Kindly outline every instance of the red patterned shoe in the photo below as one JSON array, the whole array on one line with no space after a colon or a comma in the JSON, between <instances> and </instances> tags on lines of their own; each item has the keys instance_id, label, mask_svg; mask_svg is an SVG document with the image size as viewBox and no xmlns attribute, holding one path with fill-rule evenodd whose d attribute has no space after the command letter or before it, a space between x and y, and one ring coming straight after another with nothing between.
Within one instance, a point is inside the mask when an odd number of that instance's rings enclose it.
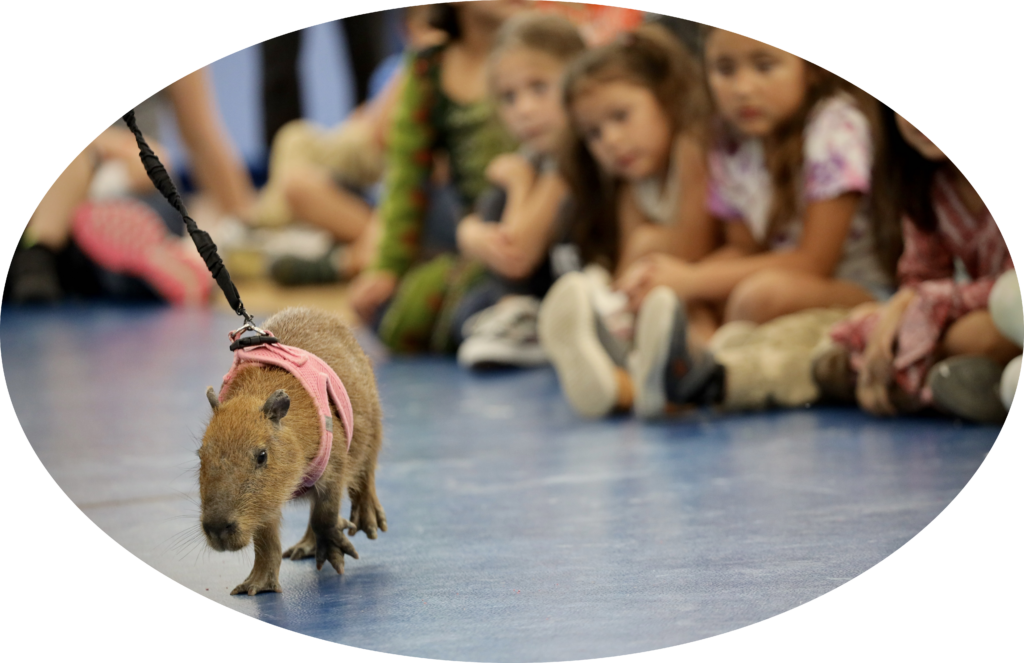
<instances>
[{"instance_id":1,"label":"red patterned shoe","mask_svg":"<svg viewBox=\"0 0 1024 663\"><path fill-rule=\"evenodd\" d=\"M187 253L188 249L176 238L169 234L157 214L145 204L131 199L84 203L77 208L72 218L72 236L83 252L100 266L111 271L137 277L143 280L168 302L177 305L203 304L208 300L213 281L202 262Z\"/></svg>"}]
</instances>

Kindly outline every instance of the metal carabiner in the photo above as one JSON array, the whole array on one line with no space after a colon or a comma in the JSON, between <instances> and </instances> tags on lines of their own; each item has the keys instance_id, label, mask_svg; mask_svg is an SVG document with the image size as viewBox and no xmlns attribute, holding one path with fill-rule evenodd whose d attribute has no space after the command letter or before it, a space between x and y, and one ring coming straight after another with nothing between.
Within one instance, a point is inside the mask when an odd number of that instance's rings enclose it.
<instances>
[{"instance_id":1,"label":"metal carabiner","mask_svg":"<svg viewBox=\"0 0 1024 663\"><path fill-rule=\"evenodd\" d=\"M271 335L269 332L258 327L250 321L247 321L244 325L230 333L230 337L235 340L247 331L252 331L261 336L267 336Z\"/></svg>"}]
</instances>

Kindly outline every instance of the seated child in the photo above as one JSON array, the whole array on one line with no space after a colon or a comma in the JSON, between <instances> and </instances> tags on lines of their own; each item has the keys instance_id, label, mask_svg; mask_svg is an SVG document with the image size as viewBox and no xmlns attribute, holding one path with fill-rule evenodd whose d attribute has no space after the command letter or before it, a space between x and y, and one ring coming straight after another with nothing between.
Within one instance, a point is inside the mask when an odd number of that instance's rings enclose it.
<instances>
[{"instance_id":1,"label":"seated child","mask_svg":"<svg viewBox=\"0 0 1024 663\"><path fill-rule=\"evenodd\" d=\"M580 248L582 262L593 264L583 272L568 273L557 281L543 301L539 315L539 338L556 370L562 388L572 408L583 416L603 416L616 407L628 407L630 392L624 367L626 349L631 341L632 315L625 309L626 297L610 293L608 269L620 272L640 257L657 250L673 251L689 259L698 259L714 247L704 206L706 186L702 132L706 106L698 70L680 43L661 27L646 26L586 53L569 65L562 91L573 131L563 168L571 187L574 214L570 236ZM597 322L599 312L611 329Z\"/></svg>"},{"instance_id":2,"label":"seated child","mask_svg":"<svg viewBox=\"0 0 1024 663\"><path fill-rule=\"evenodd\" d=\"M453 330L460 364L467 367L539 365L547 361L537 339L536 319L540 301L559 273L548 253L572 248L560 242L566 234L564 209L569 188L557 169L556 153L567 124L560 96L561 77L567 63L586 48L573 23L558 15L532 12L511 18L500 31L489 60L490 85L498 113L509 133L521 143L518 152L501 155L489 164L486 174L493 186L477 201L477 211L460 222L457 237L461 254L481 261L490 272L485 281L468 292L458 307Z\"/></svg>"},{"instance_id":3,"label":"seated child","mask_svg":"<svg viewBox=\"0 0 1024 663\"><path fill-rule=\"evenodd\" d=\"M30 220L14 256L5 286L4 299L15 303L51 303L67 297L130 299L158 299L174 304L205 304L214 282L190 239L179 237L184 227L180 216L164 220L143 194L153 190L139 159L137 146L133 154L122 149L126 139L134 146L134 136L124 128L110 128L73 160L43 197Z\"/></svg>"},{"instance_id":4,"label":"seated child","mask_svg":"<svg viewBox=\"0 0 1024 663\"><path fill-rule=\"evenodd\" d=\"M842 357L848 355L848 365L838 361L839 372L826 370L825 360L816 367L824 382L837 386L848 397L852 394L863 409L878 415L912 412L933 404L948 411L959 411L957 401L968 401L973 395L946 383L941 390L934 388L944 372L932 370L938 361L957 356L981 356L995 363L998 370L1019 353L1019 347L998 330L988 307L990 294L997 279L1013 265L1002 235L987 208L970 183L933 143L898 114L888 113L894 160L897 210L901 213L905 247L899 262L900 289L886 305L862 309L831 331ZM1006 412L996 407L987 409L979 407L960 414L976 420L999 421ZM848 366L852 377L843 379Z\"/></svg>"},{"instance_id":5,"label":"seated child","mask_svg":"<svg viewBox=\"0 0 1024 663\"><path fill-rule=\"evenodd\" d=\"M485 169L492 159L513 146L495 117L486 90L486 58L502 22L522 9L523 3L512 0L479 2L436 5L438 24L450 34L449 41L414 54L408 60L390 134L383 196L379 210L381 236L374 263L354 280L350 292L352 306L361 319L373 327L388 348L396 352L451 351L451 319L460 296L482 276L482 268L459 259L455 252L455 227L486 186ZM451 187L447 189L432 185L438 163L446 163Z\"/></svg>"}]
</instances>

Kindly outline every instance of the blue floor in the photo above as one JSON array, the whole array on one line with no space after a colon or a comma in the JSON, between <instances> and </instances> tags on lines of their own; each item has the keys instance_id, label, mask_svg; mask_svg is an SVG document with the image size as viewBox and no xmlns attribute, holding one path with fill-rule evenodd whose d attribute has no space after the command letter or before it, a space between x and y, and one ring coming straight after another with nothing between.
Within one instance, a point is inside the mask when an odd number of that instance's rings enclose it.
<instances>
[{"instance_id":1,"label":"blue floor","mask_svg":"<svg viewBox=\"0 0 1024 663\"><path fill-rule=\"evenodd\" d=\"M347 645L397 654L465 661L557 661L627 654L686 643L748 625L812 600L876 564L920 531L957 495L985 457L1000 430L935 419L877 421L853 410L823 409L724 417L705 412L663 425L643 425L629 418L590 423L577 420L561 397L550 369L479 376L462 373L450 360L396 360L378 365L387 434L378 472L378 490L390 527L377 541L354 538L361 559L349 561L343 578L308 561L282 563L282 595L228 596L251 568L252 553L213 553L199 540L195 450L208 410L204 389L218 385L230 362L226 334L239 320L228 314L159 308L67 307L52 310L4 309L0 321L0 353L14 406L28 438L45 466L72 500L114 540L161 572L213 601L278 626ZM289 546L303 534L306 511L294 506L286 511L283 541Z\"/></svg>"}]
</instances>

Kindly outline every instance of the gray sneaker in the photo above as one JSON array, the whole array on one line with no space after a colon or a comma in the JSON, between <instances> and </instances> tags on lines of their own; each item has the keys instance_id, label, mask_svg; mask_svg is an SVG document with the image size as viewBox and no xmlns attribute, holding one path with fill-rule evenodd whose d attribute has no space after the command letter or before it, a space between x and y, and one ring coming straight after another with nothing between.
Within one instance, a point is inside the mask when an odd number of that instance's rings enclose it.
<instances>
[{"instance_id":1,"label":"gray sneaker","mask_svg":"<svg viewBox=\"0 0 1024 663\"><path fill-rule=\"evenodd\" d=\"M964 355L949 358L937 363L928 373L927 384L932 393L934 407L942 412L974 422L993 424L1002 423L1007 414L1000 397L1000 385L1003 369L995 362L985 357Z\"/></svg>"},{"instance_id":2,"label":"gray sneaker","mask_svg":"<svg viewBox=\"0 0 1024 663\"><path fill-rule=\"evenodd\" d=\"M629 362L631 380L634 386L634 412L641 419L651 419L664 416L667 403L709 405L720 400L724 383L724 370L709 352L702 352L697 358L690 355L687 342L687 321L684 308L673 291L665 286L658 286L648 294L638 312L634 335L635 347Z\"/></svg>"}]
</instances>

